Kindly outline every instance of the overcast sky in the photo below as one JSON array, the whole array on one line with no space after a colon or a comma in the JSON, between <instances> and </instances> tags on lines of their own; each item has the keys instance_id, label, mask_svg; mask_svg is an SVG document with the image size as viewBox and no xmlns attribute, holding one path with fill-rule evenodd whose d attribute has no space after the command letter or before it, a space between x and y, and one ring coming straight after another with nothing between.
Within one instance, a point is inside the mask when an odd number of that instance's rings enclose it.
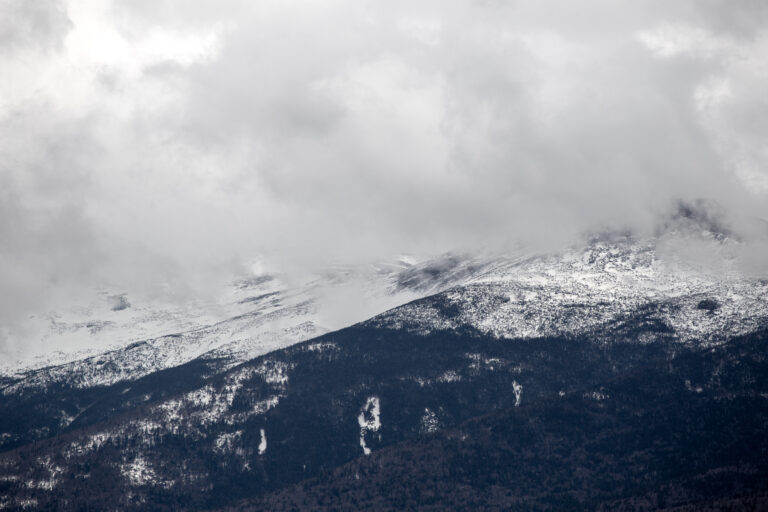
<instances>
[{"instance_id":1,"label":"overcast sky","mask_svg":"<svg viewBox=\"0 0 768 512\"><path fill-rule=\"evenodd\" d=\"M636 1L370 0L0 0L0 322L6 335L18 319L103 284L116 290L165 285L193 290L245 269L256 257L269 268L386 258L401 253L425 254L517 243L552 248L587 230L609 228L647 230L679 199L709 198L740 215L768 216L768 1Z\"/></svg>"}]
</instances>

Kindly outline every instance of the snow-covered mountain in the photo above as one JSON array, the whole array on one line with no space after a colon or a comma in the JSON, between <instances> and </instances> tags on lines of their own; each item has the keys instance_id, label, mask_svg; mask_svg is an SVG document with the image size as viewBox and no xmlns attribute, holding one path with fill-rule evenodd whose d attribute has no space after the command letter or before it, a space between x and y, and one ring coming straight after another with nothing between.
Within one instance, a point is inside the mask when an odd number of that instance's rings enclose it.
<instances>
[{"instance_id":1,"label":"snow-covered mountain","mask_svg":"<svg viewBox=\"0 0 768 512\"><path fill-rule=\"evenodd\" d=\"M68 346L100 341L107 349L61 351L4 366L0 373L7 383L1 392L7 396L29 388L42 388L58 383L77 388L112 385L117 382L136 379L157 371L178 366L198 358L217 359L220 371L246 360L358 322L398 305L460 283L474 272L468 261L450 255L419 263L404 257L393 263L359 266L336 267L297 283L281 275L259 275L238 279L214 301L173 305L162 303L134 306L123 296L102 294L101 300L52 317L42 336L49 345ZM104 307L117 302L118 307Z\"/></svg>"},{"instance_id":2,"label":"snow-covered mountain","mask_svg":"<svg viewBox=\"0 0 768 512\"><path fill-rule=\"evenodd\" d=\"M768 280L744 274L732 254L741 242L706 230L682 233L675 231L657 237L603 236L563 252L541 255L519 252L509 256L445 255L419 262L403 258L391 264L335 268L298 284L290 284L286 277L263 275L237 280L205 314L196 315L205 305L195 304L186 308L126 308L108 312L107 320L52 321L50 336L86 335L110 340L110 350L65 354L5 369L4 395L11 395L25 388L41 388L57 383L79 388L108 385L137 378L200 358L218 360L221 371L258 356L370 318L369 324L387 328L440 329L470 326L498 338L532 338L546 336L577 336L598 331L612 340L622 339L622 320L642 312L647 322L656 322L682 343L712 343L752 331L765 324L768 313ZM710 258L691 258L679 248L692 246ZM415 300L442 292L438 300ZM111 297L123 305L128 301L121 296ZM140 336L150 332L158 334L148 339ZM70 359L57 364L56 357Z\"/></svg>"},{"instance_id":3,"label":"snow-covered mountain","mask_svg":"<svg viewBox=\"0 0 768 512\"><path fill-rule=\"evenodd\" d=\"M711 344L754 331L768 322L768 280L744 274L729 253L739 242L731 240L720 240L706 234L689 238L650 238L638 240L628 236L592 240L587 246L553 255L495 259L474 263L475 271L460 286L439 295L440 300L428 299L382 314L368 323L380 327L423 330L452 329L468 326L498 338L532 338L552 336L581 336L598 331L605 341L622 341L622 322L641 313L647 322L656 322L664 333L683 343ZM683 259L673 247L682 243L697 244L699 249L719 256L716 265L709 261Z\"/></svg>"},{"instance_id":4,"label":"snow-covered mountain","mask_svg":"<svg viewBox=\"0 0 768 512\"><path fill-rule=\"evenodd\" d=\"M276 275L240 280L231 288L227 318L58 365L21 371L5 378L0 409L0 482L13 498L0 503L17 508L28 502L53 506L85 494L96 509L107 498L126 508L147 509L158 507L213 508L239 497L260 496L401 443L458 427L491 411L507 410L541 420L542 410L566 399L571 416L605 414L601 404L630 408L626 422L611 411L617 437L639 416L652 415L665 433L665 414L680 414L680 421L695 421L685 413L689 399L696 398L698 411L717 410L715 418L732 417L739 450L751 443L768 424L749 421L768 395L759 376L768 373L762 353L768 330L768 280L745 272L738 256L742 241L707 230L666 232L654 237L601 236L557 254L447 255L420 262L405 261L363 268L337 268L296 286ZM669 453L688 453L697 440L658 439L651 446L668 446ZM647 467L628 458L614 468L640 480ZM718 470L726 463L713 450L701 471ZM666 465L662 456L649 453L649 464ZM713 436L707 442L720 443L724 437ZM467 431L483 432L477 425Z\"/></svg>"}]
</instances>

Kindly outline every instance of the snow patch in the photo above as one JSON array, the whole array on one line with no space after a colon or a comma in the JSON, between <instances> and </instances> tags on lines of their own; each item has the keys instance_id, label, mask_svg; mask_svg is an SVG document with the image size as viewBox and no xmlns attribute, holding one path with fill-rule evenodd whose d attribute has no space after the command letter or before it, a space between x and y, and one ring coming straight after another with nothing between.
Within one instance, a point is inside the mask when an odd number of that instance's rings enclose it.
<instances>
[{"instance_id":1,"label":"snow patch","mask_svg":"<svg viewBox=\"0 0 768 512\"><path fill-rule=\"evenodd\" d=\"M440 424L436 413L429 408L425 408L424 413L421 419L421 431L425 433L431 433L436 432L439 428Z\"/></svg>"},{"instance_id":2,"label":"snow patch","mask_svg":"<svg viewBox=\"0 0 768 512\"><path fill-rule=\"evenodd\" d=\"M595 391L591 392L588 392L583 394L583 398L588 399L590 399L598 401L602 401L607 399L610 398L610 395L599 391Z\"/></svg>"},{"instance_id":3,"label":"snow patch","mask_svg":"<svg viewBox=\"0 0 768 512\"><path fill-rule=\"evenodd\" d=\"M100 448L111 438L110 433L102 432L91 435L86 442L83 447L87 451L91 451Z\"/></svg>"},{"instance_id":4,"label":"snow patch","mask_svg":"<svg viewBox=\"0 0 768 512\"><path fill-rule=\"evenodd\" d=\"M230 453L234 451L243 434L242 429L234 432L223 433L218 436L214 442L214 451L221 453Z\"/></svg>"},{"instance_id":5,"label":"snow patch","mask_svg":"<svg viewBox=\"0 0 768 512\"><path fill-rule=\"evenodd\" d=\"M501 358L487 357L482 354L476 353L467 353L463 355L470 361L469 368L472 373L476 374L482 370L487 371L492 371L500 369L502 367L507 365L507 361Z\"/></svg>"},{"instance_id":6,"label":"snow patch","mask_svg":"<svg viewBox=\"0 0 768 512\"><path fill-rule=\"evenodd\" d=\"M122 474L131 486L143 486L157 481L158 480L156 472L154 470L145 459L141 457L138 457L129 463L121 465L120 470Z\"/></svg>"},{"instance_id":7,"label":"snow patch","mask_svg":"<svg viewBox=\"0 0 768 512\"><path fill-rule=\"evenodd\" d=\"M63 468L54 464L49 456L44 458L38 458L37 463L40 467L40 468L48 473L48 477L38 480L31 479L25 482L26 487L30 489L35 489L47 491L52 491L58 482L58 477L64 472ZM17 476L14 480L18 480Z\"/></svg>"},{"instance_id":8,"label":"snow patch","mask_svg":"<svg viewBox=\"0 0 768 512\"><path fill-rule=\"evenodd\" d=\"M694 386L689 379L685 379L685 386L687 390L693 392L698 393L702 393L704 389L700 386Z\"/></svg>"},{"instance_id":9,"label":"snow patch","mask_svg":"<svg viewBox=\"0 0 768 512\"><path fill-rule=\"evenodd\" d=\"M516 381L513 381L512 386L513 384L513 390L515 398L515 401L514 406L517 407L520 405L523 387L523 386Z\"/></svg>"},{"instance_id":10,"label":"snow patch","mask_svg":"<svg viewBox=\"0 0 768 512\"><path fill-rule=\"evenodd\" d=\"M254 372L262 377L266 383L284 386L288 383L288 371L292 368L289 364L282 361L272 360L264 360L258 367L254 369Z\"/></svg>"},{"instance_id":11,"label":"snow patch","mask_svg":"<svg viewBox=\"0 0 768 512\"><path fill-rule=\"evenodd\" d=\"M276 395L263 400L256 403L253 408L253 414L260 415L265 413L271 409L277 406L280 400L280 396Z\"/></svg>"},{"instance_id":12,"label":"snow patch","mask_svg":"<svg viewBox=\"0 0 768 512\"><path fill-rule=\"evenodd\" d=\"M409 376L407 377L401 377L400 380L405 381L409 381L414 382L422 388L428 385L432 385L432 379L425 378L418 376Z\"/></svg>"},{"instance_id":13,"label":"snow patch","mask_svg":"<svg viewBox=\"0 0 768 512\"><path fill-rule=\"evenodd\" d=\"M267 440L265 432L265 429L261 428L260 431L260 442L258 446L258 454L260 455L264 454L267 448Z\"/></svg>"},{"instance_id":14,"label":"snow patch","mask_svg":"<svg viewBox=\"0 0 768 512\"><path fill-rule=\"evenodd\" d=\"M437 382L446 383L458 382L462 380L462 378L460 374L453 370L448 370L442 374L437 378Z\"/></svg>"},{"instance_id":15,"label":"snow patch","mask_svg":"<svg viewBox=\"0 0 768 512\"><path fill-rule=\"evenodd\" d=\"M365 437L368 432L375 432L379 430L381 426L380 417L380 399L376 396L370 396L362 408L358 418L358 423L360 427L360 445L363 450L364 455L370 455L371 449L366 445Z\"/></svg>"},{"instance_id":16,"label":"snow patch","mask_svg":"<svg viewBox=\"0 0 768 512\"><path fill-rule=\"evenodd\" d=\"M305 350L313 352L325 352L329 351L338 350L338 344L331 342L317 342L306 345Z\"/></svg>"}]
</instances>

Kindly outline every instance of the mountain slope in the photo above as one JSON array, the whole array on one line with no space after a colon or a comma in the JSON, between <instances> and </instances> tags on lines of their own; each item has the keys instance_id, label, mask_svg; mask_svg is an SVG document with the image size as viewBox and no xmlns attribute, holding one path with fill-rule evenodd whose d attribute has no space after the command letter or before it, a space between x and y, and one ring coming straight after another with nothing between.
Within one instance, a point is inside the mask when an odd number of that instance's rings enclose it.
<instances>
[{"instance_id":1,"label":"mountain slope","mask_svg":"<svg viewBox=\"0 0 768 512\"><path fill-rule=\"evenodd\" d=\"M232 507L228 511L285 510L615 510L627 511L668 509L757 510L768 504L768 396L765 392L767 333L732 341L710 352L684 350L671 360L664 372L650 365L639 365L608 378L599 392L570 392L490 413L436 433L405 441L296 485ZM701 377L715 370L720 383L702 387L689 381L694 374Z\"/></svg>"},{"instance_id":2,"label":"mountain slope","mask_svg":"<svg viewBox=\"0 0 768 512\"><path fill-rule=\"evenodd\" d=\"M442 329L470 325L489 335L501 338L530 338L544 336L567 336L598 332L615 341L620 338L622 321L643 312L649 322L656 322L681 342L713 343L734 335L749 333L766 324L768 317L768 282L743 275L733 261L726 259L727 251L737 242L724 242L708 238L635 240L629 236L606 240L596 239L585 248L554 255L527 258L522 261L499 259L485 266L458 288L441 294L439 302L430 298L420 301L407 308L397 308L372 320L370 324L389 328ZM665 254L673 241L677 243L695 242L724 258L715 266L685 260Z\"/></svg>"},{"instance_id":3,"label":"mountain slope","mask_svg":"<svg viewBox=\"0 0 768 512\"><path fill-rule=\"evenodd\" d=\"M734 340L712 349L682 347L672 339L648 344L599 344L590 339L497 340L474 331L445 331L422 335L358 326L270 354L240 366L197 389L137 408L117 417L0 455L4 493L19 502L34 500L42 509L110 505L123 509L204 508L282 488L403 441L417 439L438 430L454 428L473 418L500 410L499 424L521 415L509 424L583 422L583 431L568 444L592 436L597 450L608 427L621 443L640 434L632 422L656 421L655 432L672 435L669 457L631 465L633 471L675 460L675 454L689 446L703 450L704 462L695 468L716 469L731 462L720 455L737 446L736 456L762 453L768 403L765 332ZM730 418L727 425L702 426L706 434L679 446L676 432L687 433L709 409L716 418ZM521 459L513 442L515 456L497 462L525 473L541 458L534 442L526 459ZM612 468L620 478L640 478L620 472L619 467L634 460L634 452L615 453ZM581 458L563 461L569 474L592 458L585 452ZM478 450L474 465L482 468L483 452L497 443L489 441L468 451ZM593 425L578 416L604 410L605 416ZM752 459L744 459L749 474L765 475ZM654 436L636 440L638 448L657 445ZM511 427L511 443L521 431ZM469 433L487 429L482 422ZM607 498L623 499L627 496L607 494Z\"/></svg>"},{"instance_id":4,"label":"mountain slope","mask_svg":"<svg viewBox=\"0 0 768 512\"><path fill-rule=\"evenodd\" d=\"M503 491L523 486L533 491L519 506L555 507L542 496L547 493L509 473L485 474L481 463L499 442L507 448L496 470L519 458L522 472L549 474L566 490L574 483L565 477L572 473L611 474L625 482L622 492L604 492L601 487L585 487L584 495L569 494L564 502L587 507L649 498L667 479L685 487L708 471L729 476L716 485L741 485L750 496L762 492L749 475L765 476L754 455L762 453L766 419L766 282L742 276L733 268L719 271L663 257L660 241L644 242L620 238L594 241L584 250L544 257L470 258L447 257L433 264L401 268L387 278L392 290L426 294L431 289L448 289L408 303L361 323L233 365L236 360L212 349L181 365L140 374L103 386L78 386L72 382L51 383L25 394L23 386L5 394L0 430L17 434L15 449L0 453L0 494L11 509L34 503L41 509L118 508L144 510L221 507L246 497L277 506L293 503L278 492L306 479L325 475L320 484L310 482L299 492L331 504L335 490L361 491L372 499L387 491L382 482L416 478L398 466L388 476L374 475L368 487L339 480L329 471L362 457L360 469L385 449L392 461L402 460L399 444L412 442L446 463L470 457L479 475L434 475L435 486L463 482L469 496L483 494L472 487L489 478ZM603 439L609 448L638 436L641 455L609 449L561 458L562 470L545 470L549 463L512 436L529 424L529 444L549 451L555 439L535 432L563 434L561 451L579 450L588 436ZM491 424L502 436L473 445L458 459L448 433L467 428L479 440ZM723 445L732 446L747 469L732 470ZM569 438L560 412L582 427ZM703 458L685 458L688 449L701 445ZM709 411L714 415L700 433L695 425ZM683 505L698 498L688 489L676 503ZM634 421L646 422L656 435L647 437ZM723 491L701 499L726 499L734 493ZM43 425L24 439L31 425ZM468 505L463 496L446 496ZM509 502L490 500L489 507ZM507 423L518 427L498 430Z\"/></svg>"},{"instance_id":5,"label":"mountain slope","mask_svg":"<svg viewBox=\"0 0 768 512\"><path fill-rule=\"evenodd\" d=\"M271 275L237 281L223 308L235 314L230 318L186 331L134 342L118 348L61 364L34 368L20 368L6 375L0 382L0 449L8 449L82 425L87 418L103 418L161 396L155 390L137 395L140 387L126 384L190 363L201 371L190 382L208 378L256 356L311 338L401 303L459 282L472 272L470 262L453 257L445 257L417 264L405 262L366 268L338 268L293 288ZM336 311L340 306L327 305L345 294L355 294L355 308ZM139 327L131 332L143 332Z\"/></svg>"}]
</instances>

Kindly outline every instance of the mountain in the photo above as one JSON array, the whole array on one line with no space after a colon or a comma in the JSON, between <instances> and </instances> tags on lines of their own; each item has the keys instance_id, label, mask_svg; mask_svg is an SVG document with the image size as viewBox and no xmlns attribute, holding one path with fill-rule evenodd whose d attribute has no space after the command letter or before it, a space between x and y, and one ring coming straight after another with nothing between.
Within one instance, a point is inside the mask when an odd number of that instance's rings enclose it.
<instances>
[{"instance_id":1,"label":"mountain","mask_svg":"<svg viewBox=\"0 0 768 512\"><path fill-rule=\"evenodd\" d=\"M125 376L93 386L78 365L59 370L68 377L23 386L28 374L4 387L0 429L10 441L0 456L0 506L10 509L109 510L244 509L463 509L472 508L533 510L694 508L723 503L736 507L765 502L768 416L768 282L743 274L728 252L739 240L707 235L695 239L716 250L716 262L676 257L675 238L598 237L579 249L543 256L449 256L380 273L389 296L422 296L353 325L297 343L290 336L254 352L229 350L228 340L201 351L199 339L219 340L222 330L154 339L161 352L189 344L195 357L125 372ZM143 364L147 353L128 346L118 359ZM248 292L256 305L283 298ZM233 325L245 325L268 313L230 319ZM44 425L33 437L25 433L34 424ZM304 302L297 299L290 307L299 312Z\"/></svg>"},{"instance_id":2,"label":"mountain","mask_svg":"<svg viewBox=\"0 0 768 512\"><path fill-rule=\"evenodd\" d=\"M593 510L627 511L648 510L764 510L768 504L768 443L764 440L768 429L765 351L768 346L768 333L764 332L735 340L704 352L687 348L665 356L654 350L628 350L623 357L611 356L611 362L621 364L612 375L602 375L593 381L600 386L576 388L563 384L564 390L528 398L528 388L538 385L534 376L522 376L524 402L491 410L487 414L388 446L303 482L225 508L229 511L286 510ZM547 366L564 349L555 342L540 340L540 348L547 351ZM589 376L564 377L569 383L589 383ZM644 363L625 364L630 352ZM599 369L608 361L592 361L589 370ZM582 362L585 354L579 352L576 359ZM666 365L664 372L653 366Z\"/></svg>"},{"instance_id":3,"label":"mountain","mask_svg":"<svg viewBox=\"0 0 768 512\"><path fill-rule=\"evenodd\" d=\"M448 256L418 263L403 258L397 262L366 267L337 267L294 285L282 276L261 275L240 279L222 293L223 298L208 304L212 312L201 315L204 304L191 304L184 308L162 303L142 307L130 306L123 295L110 296L122 309L78 305L52 323L44 336L62 344L71 335L108 338L116 333L111 349L82 356L81 352L55 354L54 361L38 358L31 364L20 364L0 374L0 449L10 448L53 435L88 420L106 397L119 397L123 405L111 406L110 413L149 400L156 394L154 389L130 401L120 385L190 364L209 377L255 357L348 325L388 308L461 282L473 270L466 260ZM337 296L355 296L355 308L338 311L339 307L328 303ZM164 333L153 338L135 340L141 335L159 329L191 325L187 331Z\"/></svg>"},{"instance_id":4,"label":"mountain","mask_svg":"<svg viewBox=\"0 0 768 512\"><path fill-rule=\"evenodd\" d=\"M468 324L488 335L499 338L530 338L546 336L600 335L607 341L616 341L624 336L625 320L642 318L646 322L659 324L651 334L668 333L678 342L698 344L717 343L730 336L752 332L765 324L768 299L768 281L744 276L731 260L725 259L714 269L701 262L694 263L660 255L672 240L656 239L637 241L630 237L594 240L585 248L552 255L510 260L499 259L484 265L460 287L440 294L440 300L417 301L406 308L398 308L372 319L372 325L413 330L420 332L436 329L453 329ZM710 239L702 248L726 251L728 245ZM648 342L653 339L638 339L631 333L629 341Z\"/></svg>"}]
</instances>

